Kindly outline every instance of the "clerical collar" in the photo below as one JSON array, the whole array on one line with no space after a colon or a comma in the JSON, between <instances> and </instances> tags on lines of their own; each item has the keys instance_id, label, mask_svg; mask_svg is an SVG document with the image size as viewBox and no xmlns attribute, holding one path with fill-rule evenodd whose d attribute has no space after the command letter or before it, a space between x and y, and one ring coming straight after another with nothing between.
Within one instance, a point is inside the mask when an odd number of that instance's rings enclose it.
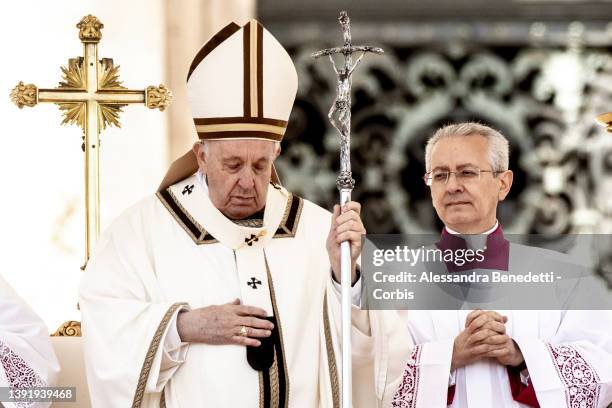
<instances>
[{"instance_id":1,"label":"clerical collar","mask_svg":"<svg viewBox=\"0 0 612 408\"><path fill-rule=\"evenodd\" d=\"M497 219L496 220L495 225L490 229L480 234L488 235L492 233L499 227L499 223ZM461 233L453 230L447 226L445 226L446 231L451 234L454 235L464 235Z\"/></svg>"},{"instance_id":2,"label":"clerical collar","mask_svg":"<svg viewBox=\"0 0 612 408\"><path fill-rule=\"evenodd\" d=\"M249 216L242 219L233 219L226 217L236 224L244 227L255 228L260 228L263 226L263 222L265 210L265 205L264 208L257 212ZM204 173L199 169L196 174L197 179L203 189L205 194L209 195L207 183Z\"/></svg>"},{"instance_id":3,"label":"clerical collar","mask_svg":"<svg viewBox=\"0 0 612 408\"><path fill-rule=\"evenodd\" d=\"M509 263L509 251L510 247L509 242L504 237L502 228L496 220L495 226L482 234L460 234L445 227L442 232L440 240L435 245L442 250L452 250L452 251L472 249L479 249L483 251L484 259L480 261L467 262L459 267L454 262L446 262L447 268L449 272L457 272L475 269L490 269L507 271ZM483 248L474 248L471 241L475 238L476 240L480 240L487 236Z\"/></svg>"}]
</instances>

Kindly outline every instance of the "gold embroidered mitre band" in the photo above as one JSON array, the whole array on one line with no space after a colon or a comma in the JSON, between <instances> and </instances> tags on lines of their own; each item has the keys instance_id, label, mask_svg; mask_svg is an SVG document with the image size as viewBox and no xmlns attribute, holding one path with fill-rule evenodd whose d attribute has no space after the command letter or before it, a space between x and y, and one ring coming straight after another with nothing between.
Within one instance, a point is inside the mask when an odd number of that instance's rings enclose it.
<instances>
[{"instance_id":1,"label":"gold embroidered mitre band","mask_svg":"<svg viewBox=\"0 0 612 408\"><path fill-rule=\"evenodd\" d=\"M253 139L280 142L284 135L289 117L297 91L297 72L289 55L280 43L257 20L251 20L242 27L232 22L217 33L199 50L191 64L187 78L187 96L199 140L224 140ZM197 172L197 162L194 154L190 151L173 163L160 187L161 190ZM278 183L276 172L273 167L272 181Z\"/></svg>"}]
</instances>

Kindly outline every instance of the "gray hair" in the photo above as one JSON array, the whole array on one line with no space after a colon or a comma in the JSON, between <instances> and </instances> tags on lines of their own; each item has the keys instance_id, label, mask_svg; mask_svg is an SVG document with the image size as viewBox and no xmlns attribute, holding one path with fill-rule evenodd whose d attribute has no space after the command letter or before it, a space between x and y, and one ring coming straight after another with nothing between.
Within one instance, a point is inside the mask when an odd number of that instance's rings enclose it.
<instances>
[{"instance_id":1,"label":"gray hair","mask_svg":"<svg viewBox=\"0 0 612 408\"><path fill-rule=\"evenodd\" d=\"M431 171L431 155L434 145L442 138L478 135L485 137L488 141L489 153L489 163L494 171L506 171L509 167L509 142L500 132L488 126L474 122L464 122L444 126L437 130L432 137L428 139L425 150L426 172Z\"/></svg>"}]
</instances>

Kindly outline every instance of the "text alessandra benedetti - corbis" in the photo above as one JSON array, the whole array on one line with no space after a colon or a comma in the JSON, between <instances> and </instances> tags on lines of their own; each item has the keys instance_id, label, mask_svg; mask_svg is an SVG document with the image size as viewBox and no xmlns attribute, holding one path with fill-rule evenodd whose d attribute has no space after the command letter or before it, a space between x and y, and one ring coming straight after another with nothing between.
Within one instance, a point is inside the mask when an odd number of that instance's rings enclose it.
<instances>
[{"instance_id":1,"label":"text alessandra benedetti - corbis","mask_svg":"<svg viewBox=\"0 0 612 408\"><path fill-rule=\"evenodd\" d=\"M424 271L420 273L407 272L391 273L385 273L381 271L375 271L372 276L374 282L379 283L552 283L555 279L555 272L545 272L535 273L531 271L519 274L515 273L509 273L505 271L483 271L485 272L472 271L464 273L450 273L442 274Z\"/></svg>"}]
</instances>

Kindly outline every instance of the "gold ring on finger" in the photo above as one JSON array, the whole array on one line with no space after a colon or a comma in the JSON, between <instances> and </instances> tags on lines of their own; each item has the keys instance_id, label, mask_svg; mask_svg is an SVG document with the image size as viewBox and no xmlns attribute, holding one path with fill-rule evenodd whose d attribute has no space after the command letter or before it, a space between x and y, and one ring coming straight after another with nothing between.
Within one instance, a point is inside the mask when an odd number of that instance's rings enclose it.
<instances>
[{"instance_id":1,"label":"gold ring on finger","mask_svg":"<svg viewBox=\"0 0 612 408\"><path fill-rule=\"evenodd\" d=\"M248 329L245 325L241 326L239 333L240 336L244 337L248 337Z\"/></svg>"}]
</instances>

